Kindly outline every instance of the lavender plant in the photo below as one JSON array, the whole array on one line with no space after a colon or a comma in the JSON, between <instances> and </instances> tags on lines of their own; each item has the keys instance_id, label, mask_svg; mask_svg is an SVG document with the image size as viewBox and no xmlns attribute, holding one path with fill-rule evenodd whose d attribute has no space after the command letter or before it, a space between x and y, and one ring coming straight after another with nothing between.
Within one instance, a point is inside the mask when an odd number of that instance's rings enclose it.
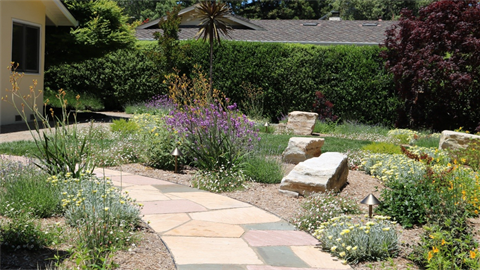
<instances>
[{"instance_id":1,"label":"lavender plant","mask_svg":"<svg viewBox=\"0 0 480 270\"><path fill-rule=\"evenodd\" d=\"M197 167L209 171L213 171L218 170L222 167L229 169L234 165L238 165L242 163L242 159L245 153L252 149L257 141L259 141L258 133L254 129L254 122L249 121L246 116L239 113L236 104L230 105L225 108L218 103L213 103L205 106L186 106L181 110L176 110L170 113L166 120L167 125L173 132L178 133L185 142L184 146L194 158L194 162Z\"/></svg>"}]
</instances>

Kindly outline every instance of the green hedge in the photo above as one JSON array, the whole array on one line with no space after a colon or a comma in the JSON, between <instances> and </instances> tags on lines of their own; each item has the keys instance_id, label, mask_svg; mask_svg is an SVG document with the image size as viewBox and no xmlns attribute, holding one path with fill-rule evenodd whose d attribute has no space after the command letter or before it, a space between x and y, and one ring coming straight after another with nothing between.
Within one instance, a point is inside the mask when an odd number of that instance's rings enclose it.
<instances>
[{"instance_id":1,"label":"green hedge","mask_svg":"<svg viewBox=\"0 0 480 270\"><path fill-rule=\"evenodd\" d=\"M50 66L45 72L45 88L58 89L62 88L69 92L89 94L102 100L106 109L120 109L125 107L126 105L138 102L142 102L155 95L166 93L166 88L162 82L164 78L159 73L155 63L151 61L146 52L153 46L142 46L137 49L131 49L119 50L109 53L103 57L85 60L80 62Z\"/></svg>"},{"instance_id":2,"label":"green hedge","mask_svg":"<svg viewBox=\"0 0 480 270\"><path fill-rule=\"evenodd\" d=\"M221 45L215 47L214 58L214 86L240 105L245 96L241 83L250 83L255 87L261 87L265 93L264 115L275 122L281 115L294 110L312 111L315 91L322 91L335 106L333 112L344 120L355 120L361 123L391 125L395 122L399 100L395 97L393 79L383 68L383 61L379 56L379 46L325 46L273 43L241 42L224 40ZM107 109L123 107L127 104L145 100L154 95L167 92L158 67L148 55L156 46L156 41L151 42L139 42L137 49L115 51L101 58L86 60L80 63L58 65L48 68L45 74L45 86L54 89L62 88L80 93L86 92L99 97L104 101ZM196 64L200 64L207 75L209 67L209 49L207 43L192 40L183 42L186 58L181 61L189 61L188 66L192 67ZM190 70L181 70L188 74Z\"/></svg>"},{"instance_id":3,"label":"green hedge","mask_svg":"<svg viewBox=\"0 0 480 270\"><path fill-rule=\"evenodd\" d=\"M265 105L265 115L275 121L280 116L294 110L311 111L315 92L320 90L335 105L334 112L344 120L354 120L362 123L392 125L396 118L397 108L400 103L395 94L392 76L386 73L383 67L383 61L379 56L380 47L376 46L324 46L292 44L225 41L221 46L215 48L214 73L214 87L221 90L229 97L238 102L244 98L243 89L239 86L244 82L249 82L256 87L260 87L266 92ZM188 55L193 63L201 64L207 73L209 67L208 50L208 45L202 42L194 41L185 41L188 45Z\"/></svg>"}]
</instances>

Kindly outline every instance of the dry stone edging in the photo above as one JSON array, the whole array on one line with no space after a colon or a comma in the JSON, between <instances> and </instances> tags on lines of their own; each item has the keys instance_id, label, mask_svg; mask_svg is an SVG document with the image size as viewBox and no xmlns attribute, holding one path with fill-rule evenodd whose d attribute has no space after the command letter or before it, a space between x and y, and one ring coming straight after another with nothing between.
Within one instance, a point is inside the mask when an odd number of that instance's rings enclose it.
<instances>
[{"instance_id":1,"label":"dry stone edging","mask_svg":"<svg viewBox=\"0 0 480 270\"><path fill-rule=\"evenodd\" d=\"M346 155L338 152L328 152L318 157L309 159L296 165L292 171L286 176L282 180L279 191L288 195L307 195L318 192L324 192L330 190L338 191L347 182L348 172L348 159Z\"/></svg>"}]
</instances>

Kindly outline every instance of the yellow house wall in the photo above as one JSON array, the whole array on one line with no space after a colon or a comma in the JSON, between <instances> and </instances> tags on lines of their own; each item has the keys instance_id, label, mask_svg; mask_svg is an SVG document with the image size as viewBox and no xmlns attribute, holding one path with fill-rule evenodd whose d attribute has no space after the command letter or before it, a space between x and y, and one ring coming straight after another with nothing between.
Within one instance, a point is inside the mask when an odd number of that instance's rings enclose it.
<instances>
[{"instance_id":1,"label":"yellow house wall","mask_svg":"<svg viewBox=\"0 0 480 270\"><path fill-rule=\"evenodd\" d=\"M24 94L29 94L29 86L33 84L33 80L37 80L37 90L43 89L44 55L45 25L45 6L39 1L34 1L0 0L0 80L0 92L2 97L8 96L8 99L11 100L11 93L4 89L11 89L11 84L9 80L10 73L7 69L11 62L12 46L12 24L14 20L29 24L35 25L40 27L40 62L39 73L25 73L23 78L19 84L21 93ZM4 101L0 101L0 125L19 123L15 121L15 115L19 114L12 105ZM43 102L43 94L37 100L41 109ZM28 116L32 112L26 111ZM19 102L18 107L21 108Z\"/></svg>"}]
</instances>

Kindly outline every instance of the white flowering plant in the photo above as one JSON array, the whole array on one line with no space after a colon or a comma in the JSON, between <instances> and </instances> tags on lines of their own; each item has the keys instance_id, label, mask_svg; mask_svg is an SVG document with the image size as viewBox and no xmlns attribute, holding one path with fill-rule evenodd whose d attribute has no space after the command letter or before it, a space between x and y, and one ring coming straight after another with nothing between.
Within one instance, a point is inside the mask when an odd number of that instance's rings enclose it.
<instances>
[{"instance_id":1,"label":"white flowering plant","mask_svg":"<svg viewBox=\"0 0 480 270\"><path fill-rule=\"evenodd\" d=\"M356 263L364 261L376 261L397 256L399 251L397 232L395 228L396 222L391 220L391 218L386 216L376 216L372 219L360 219L349 216L338 216L324 223L315 231L314 236L320 240L320 245L324 251L327 251L342 260L343 264L352 263Z\"/></svg>"},{"instance_id":2,"label":"white flowering plant","mask_svg":"<svg viewBox=\"0 0 480 270\"><path fill-rule=\"evenodd\" d=\"M219 169L214 171L200 170L195 174L192 180L192 186L201 189L216 193L227 192L239 189L243 189L248 178L241 169L239 169L236 165L232 165L228 167L222 166L224 165L219 165Z\"/></svg>"},{"instance_id":3,"label":"white flowering plant","mask_svg":"<svg viewBox=\"0 0 480 270\"><path fill-rule=\"evenodd\" d=\"M292 222L298 229L312 233L323 223L334 217L344 214L360 214L360 209L357 202L345 196L340 195L332 191L328 191L324 193L316 193L312 194L303 202L301 211L293 218Z\"/></svg>"}]
</instances>

